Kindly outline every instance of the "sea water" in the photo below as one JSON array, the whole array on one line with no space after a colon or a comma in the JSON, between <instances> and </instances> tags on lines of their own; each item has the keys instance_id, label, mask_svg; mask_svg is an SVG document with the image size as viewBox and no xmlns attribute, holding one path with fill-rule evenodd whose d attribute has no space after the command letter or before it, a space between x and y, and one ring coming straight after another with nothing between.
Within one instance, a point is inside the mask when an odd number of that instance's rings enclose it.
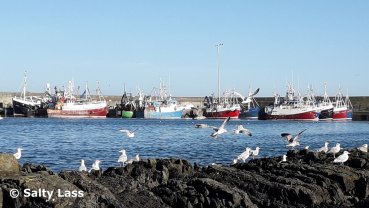
<instances>
[{"instance_id":1,"label":"sea water","mask_svg":"<svg viewBox=\"0 0 369 208\"><path fill-rule=\"evenodd\" d=\"M300 146L295 149L301 149L307 146L312 150L322 147L327 140L330 148L339 142L344 149L355 148L369 142L369 122L343 121L321 121L315 122L281 121L237 120L231 120L226 126L228 132L215 139L210 136L213 130L209 128L195 128L195 124L203 123L212 126L220 126L223 120L188 120L184 119L170 120L124 119L65 119L43 118L5 118L0 121L0 152L7 153L15 153L18 147L23 148L22 157L19 161L22 165L27 162L45 165L54 171L67 170L77 170L81 159L85 160L88 169L97 158L102 161L101 165L103 169L114 166L119 166L117 160L120 154L119 150L123 149L127 151L128 158L133 158L137 153L142 158L180 158L203 165L214 163L231 164L232 160L244 151L247 146L253 149L260 147L259 158L281 156L289 150L286 146L286 141L281 137L281 133L290 133L294 135L303 130L307 129L301 136ZM232 134L237 125L242 125L252 132L252 136ZM126 137L124 133L120 132L120 129L135 130L135 137L131 138Z\"/></svg>"}]
</instances>

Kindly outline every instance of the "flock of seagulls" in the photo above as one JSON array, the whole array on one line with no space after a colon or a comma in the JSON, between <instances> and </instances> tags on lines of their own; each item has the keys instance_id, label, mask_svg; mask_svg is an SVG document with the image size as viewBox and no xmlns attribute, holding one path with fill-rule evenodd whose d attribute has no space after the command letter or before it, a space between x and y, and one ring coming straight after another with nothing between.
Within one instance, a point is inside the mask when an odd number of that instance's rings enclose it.
<instances>
[{"instance_id":1,"label":"flock of seagulls","mask_svg":"<svg viewBox=\"0 0 369 208\"><path fill-rule=\"evenodd\" d=\"M128 157L125 149L123 149L119 151L121 154L118 159L117 162L122 166L120 167L124 167L125 165L133 163L135 161L140 161L140 158L138 153L134 158L128 160ZM118 131L125 133L125 135L129 138L131 138L135 136L135 133L137 129L132 131L124 129ZM100 166L99 166L101 162L100 160L94 160L96 161L92 164L92 168L87 172L91 172L93 170L100 170ZM87 171L87 169L85 165L85 162L82 158L80 166L78 170L81 172L83 171Z\"/></svg>"},{"instance_id":2,"label":"flock of seagulls","mask_svg":"<svg viewBox=\"0 0 369 208\"><path fill-rule=\"evenodd\" d=\"M316 150L316 152L328 153L332 153L334 158L333 163L339 163L343 164L345 162L349 159L349 152L345 151L340 155L336 159L336 154L340 152L341 148L338 142L334 147L328 148L329 143L325 142L324 146ZM198 128L213 128L213 133L209 136L216 138L220 135L228 132L225 127L229 121L231 117L227 117L219 127L211 126L204 124L196 124L195 127ZM241 161L246 162L251 155L253 159L258 156L260 151L260 147L256 147L253 151L251 148L247 147L244 152L243 152L234 159L233 160L233 165ZM293 136L292 134L288 133L282 133L281 136L283 138L288 142L287 147L291 147L293 148L300 145L300 136L308 129L305 129ZM139 153L135 157L128 160L127 152L123 149L119 151L121 154L119 157L117 162L123 167L136 161L140 161ZM248 136L252 136L252 132L240 125L236 125L236 129L233 130L234 134L243 134ZM134 137L137 129L133 131L123 129L119 131L126 134L126 136L130 138ZM100 160L95 160L91 168L88 172L91 172L93 170L100 170ZM12 155L18 160L21 158L23 148L17 148L17 152ZM364 144L356 149L360 150L359 151L367 153L368 151L368 144ZM82 158L79 169L80 172L85 171L87 172L85 162ZM281 162L287 162L287 156L283 154ZM309 149L309 146L306 146L305 149Z\"/></svg>"},{"instance_id":3,"label":"flock of seagulls","mask_svg":"<svg viewBox=\"0 0 369 208\"><path fill-rule=\"evenodd\" d=\"M230 118L231 117L227 117L223 122L221 126L217 127L213 126L210 126L206 124L195 124L195 127L198 128L211 128L213 129L213 133L209 136L216 138L220 135L228 132L226 128L225 127L228 122L229 122ZM242 126L243 125L238 125L237 124L236 129L233 130L234 134L244 134L249 136L253 136L252 135L251 131L250 131Z\"/></svg>"},{"instance_id":4,"label":"flock of seagulls","mask_svg":"<svg viewBox=\"0 0 369 208\"><path fill-rule=\"evenodd\" d=\"M350 152L344 151L341 155L336 158L336 154L340 152L341 148L339 142L335 146L330 149L328 147L329 142L325 142L324 146L315 151L319 152L328 153L332 153L334 158L333 163L340 163L342 164L348 160ZM291 147L293 150L296 146L300 146L300 138L307 129L305 129L294 135L287 133L282 133L281 136L283 138L287 141L286 147ZM227 132L225 127L229 121L231 117L227 117L223 122L221 126L219 127L210 126L206 124L195 124L195 128L212 128L214 132L209 136L217 138L220 135ZM233 165L241 161L244 162L251 156L254 158L259 154L260 147L256 147L253 151L251 148L247 147L244 152L243 152L234 159L233 160ZM241 125L237 125L233 132L236 134L244 134L252 137L252 133ZM363 152L368 152L368 146L369 145L365 144L357 148L357 149ZM284 154L280 162L286 162L288 157ZM305 149L309 149L309 146L306 146Z\"/></svg>"}]
</instances>

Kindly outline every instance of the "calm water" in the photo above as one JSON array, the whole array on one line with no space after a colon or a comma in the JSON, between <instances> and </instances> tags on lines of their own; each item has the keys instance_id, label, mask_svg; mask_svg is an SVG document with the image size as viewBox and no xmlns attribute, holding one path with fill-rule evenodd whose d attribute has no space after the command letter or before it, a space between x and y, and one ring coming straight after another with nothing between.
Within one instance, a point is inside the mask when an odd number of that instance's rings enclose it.
<instances>
[{"instance_id":1,"label":"calm water","mask_svg":"<svg viewBox=\"0 0 369 208\"><path fill-rule=\"evenodd\" d=\"M192 163L197 162L204 165L211 163L229 163L247 147L255 148L257 145L261 148L260 157L280 156L286 153L285 141L280 137L280 133L287 132L294 134L306 128L301 140L301 148L309 145L311 150L323 146L325 141L330 142L330 147L339 142L343 148L353 148L365 143L369 143L369 122L355 122L351 121L345 122L304 122L232 120L228 123L227 128L229 132L234 129L236 125L242 124L253 133L252 137L237 135L230 133L222 135L220 139L214 139L210 136L212 129L198 129L193 126L198 123L205 123L209 125L219 126L223 120L153 120L133 119L129 120L119 119L80 119L6 118L0 121L0 152L14 153L17 147L23 147L22 157L20 163L28 162L46 165L54 171L59 171L63 169L78 169L80 160L85 158L86 166L90 167L94 160L98 159L102 161L101 167L106 168L112 166L118 166L117 160L119 156L119 150L126 149L129 159L138 154L143 158L165 158L174 157L187 159ZM131 130L138 129L134 138L128 138L121 133L119 129L127 129Z\"/></svg>"}]
</instances>

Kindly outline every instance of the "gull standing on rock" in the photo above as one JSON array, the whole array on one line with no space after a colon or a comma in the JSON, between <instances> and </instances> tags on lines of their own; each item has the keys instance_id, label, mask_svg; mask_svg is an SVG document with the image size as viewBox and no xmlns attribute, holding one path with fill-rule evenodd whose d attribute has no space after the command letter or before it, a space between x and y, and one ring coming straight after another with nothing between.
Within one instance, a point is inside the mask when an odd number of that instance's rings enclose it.
<instances>
[{"instance_id":1,"label":"gull standing on rock","mask_svg":"<svg viewBox=\"0 0 369 208\"><path fill-rule=\"evenodd\" d=\"M334 159L333 163L341 163L341 165L349 159L349 155L347 154L351 154L347 151L344 151L342 155L339 156L335 159Z\"/></svg>"},{"instance_id":2,"label":"gull standing on rock","mask_svg":"<svg viewBox=\"0 0 369 208\"><path fill-rule=\"evenodd\" d=\"M214 131L210 136L217 138L216 137L219 135L227 132L226 128L225 130L225 125L227 124L230 119L230 117L229 117L225 119L222 124L219 128L213 128Z\"/></svg>"},{"instance_id":3,"label":"gull standing on rock","mask_svg":"<svg viewBox=\"0 0 369 208\"><path fill-rule=\"evenodd\" d=\"M246 150L238 156L236 160L238 161L241 160L244 162L247 160L250 155L250 151L251 149L250 148L246 148Z\"/></svg>"},{"instance_id":4,"label":"gull standing on rock","mask_svg":"<svg viewBox=\"0 0 369 208\"><path fill-rule=\"evenodd\" d=\"M122 149L124 150L118 151L121 152L120 158L119 156L117 163L118 161L118 163L122 163L122 166L124 166L127 161L128 158L126 154L126 150Z\"/></svg>"},{"instance_id":5,"label":"gull standing on rock","mask_svg":"<svg viewBox=\"0 0 369 208\"><path fill-rule=\"evenodd\" d=\"M367 153L368 151L368 144L364 144L356 149L361 150L359 151L363 152Z\"/></svg>"},{"instance_id":6,"label":"gull standing on rock","mask_svg":"<svg viewBox=\"0 0 369 208\"><path fill-rule=\"evenodd\" d=\"M131 138L135 136L135 131L137 130L132 131L126 130L120 130L120 132L126 133L127 137Z\"/></svg>"},{"instance_id":7,"label":"gull standing on rock","mask_svg":"<svg viewBox=\"0 0 369 208\"><path fill-rule=\"evenodd\" d=\"M336 146L331 148L328 153L333 153L335 159L335 154L339 152L341 148L340 149L340 144L338 143L337 142Z\"/></svg>"},{"instance_id":8,"label":"gull standing on rock","mask_svg":"<svg viewBox=\"0 0 369 208\"><path fill-rule=\"evenodd\" d=\"M249 130L245 128L241 125L237 125L237 127L234 131L235 134L244 134L250 136L252 136L252 134Z\"/></svg>"},{"instance_id":9,"label":"gull standing on rock","mask_svg":"<svg viewBox=\"0 0 369 208\"><path fill-rule=\"evenodd\" d=\"M100 169L99 164L102 162L99 160L94 160L96 161L92 164L92 168L88 171L91 172L92 170L99 171Z\"/></svg>"},{"instance_id":10,"label":"gull standing on rock","mask_svg":"<svg viewBox=\"0 0 369 208\"><path fill-rule=\"evenodd\" d=\"M80 172L85 171L87 171L87 168L86 168L84 159L81 159L81 163L79 169Z\"/></svg>"},{"instance_id":11,"label":"gull standing on rock","mask_svg":"<svg viewBox=\"0 0 369 208\"><path fill-rule=\"evenodd\" d=\"M322 152L327 153L328 151L328 144L330 143L326 142L325 141L325 146L322 147L317 150L317 152Z\"/></svg>"},{"instance_id":12,"label":"gull standing on rock","mask_svg":"<svg viewBox=\"0 0 369 208\"><path fill-rule=\"evenodd\" d=\"M288 156L284 155L283 154L282 159L279 163L286 162L287 162L287 157Z\"/></svg>"},{"instance_id":13,"label":"gull standing on rock","mask_svg":"<svg viewBox=\"0 0 369 208\"><path fill-rule=\"evenodd\" d=\"M255 150L250 150L250 155L253 156L253 160L255 156L258 156L260 148L258 147L257 146Z\"/></svg>"},{"instance_id":14,"label":"gull standing on rock","mask_svg":"<svg viewBox=\"0 0 369 208\"><path fill-rule=\"evenodd\" d=\"M127 164L132 164L135 160L136 162L140 161L139 154L138 154L134 157L136 158L133 158L127 161Z\"/></svg>"},{"instance_id":15,"label":"gull standing on rock","mask_svg":"<svg viewBox=\"0 0 369 208\"><path fill-rule=\"evenodd\" d=\"M298 141L302 133L308 129L304 129L304 130L300 132L295 136L293 136L289 133L282 133L281 136L286 139L289 143L292 143L294 141Z\"/></svg>"},{"instance_id":16,"label":"gull standing on rock","mask_svg":"<svg viewBox=\"0 0 369 208\"><path fill-rule=\"evenodd\" d=\"M19 160L21 157L21 151L24 149L20 148L17 148L17 152L13 154L16 159Z\"/></svg>"}]
</instances>

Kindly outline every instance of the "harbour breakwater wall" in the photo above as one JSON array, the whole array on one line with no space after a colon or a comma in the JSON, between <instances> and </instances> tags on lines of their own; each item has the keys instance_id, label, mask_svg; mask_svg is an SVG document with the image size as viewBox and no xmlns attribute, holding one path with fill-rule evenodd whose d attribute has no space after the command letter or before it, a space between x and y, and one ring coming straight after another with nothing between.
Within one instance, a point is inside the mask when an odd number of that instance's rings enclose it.
<instances>
[{"instance_id":1,"label":"harbour breakwater wall","mask_svg":"<svg viewBox=\"0 0 369 208\"><path fill-rule=\"evenodd\" d=\"M369 207L369 154L351 148L349 160L343 165L332 163L334 155L306 150L291 150L287 152L287 162L281 162L282 157L254 159L247 162L233 165L227 165L215 164L202 167L182 159L145 159L128 165L124 167L111 167L104 170L85 172L81 172L74 170L66 170L56 173L41 165L27 163L20 167L17 161L11 154L0 154L0 207L122 207L139 208L143 207L152 208L171 207L182 208L197 207L201 208L230 207L276 207L280 208L289 207Z\"/></svg>"},{"instance_id":2,"label":"harbour breakwater wall","mask_svg":"<svg viewBox=\"0 0 369 208\"><path fill-rule=\"evenodd\" d=\"M365 121L369 121L369 96L354 96L350 98L351 102L353 106L353 120ZM203 103L204 97L173 97L178 100L180 104L192 103L196 107L203 107ZM0 108L7 107L11 106L11 99L16 95L20 93L17 93L0 92ZM113 95L111 96L104 96L108 104L113 109L117 104L121 102L121 96L117 96ZM255 97L260 106L266 106L274 102L274 97ZM28 93L26 94L38 96L43 95L40 93ZM335 97L330 97L331 101Z\"/></svg>"}]
</instances>

